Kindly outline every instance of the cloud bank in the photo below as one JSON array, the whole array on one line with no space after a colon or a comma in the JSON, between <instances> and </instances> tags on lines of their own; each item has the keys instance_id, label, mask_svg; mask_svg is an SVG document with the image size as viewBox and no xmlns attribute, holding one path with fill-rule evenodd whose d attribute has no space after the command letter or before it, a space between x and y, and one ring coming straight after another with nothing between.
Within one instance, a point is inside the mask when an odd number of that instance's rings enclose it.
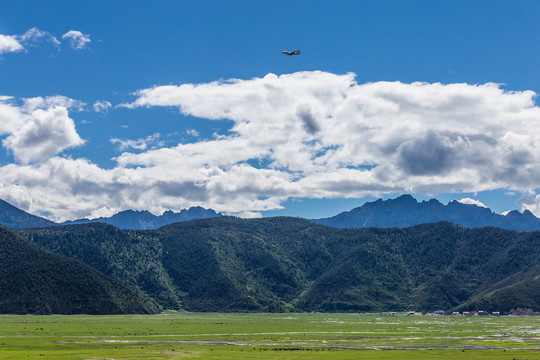
<instances>
[{"instance_id":1,"label":"cloud bank","mask_svg":"<svg viewBox=\"0 0 540 360\"><path fill-rule=\"evenodd\" d=\"M263 78L235 79L207 83L158 86L137 91L133 101L122 105L128 108L175 107L183 114L207 120L231 120L233 124L227 133L217 135L210 139L196 138L196 142L149 148L145 145L152 137L132 141L113 139L125 152L114 158L116 165L113 169L103 169L87 160L51 156L59 147L40 160L36 154L18 155L21 165L10 165L0 168L0 177L5 179L0 194L6 200L19 198L29 208L51 210L61 219L85 216L101 216L125 209L147 209L156 213L198 205L212 208L218 211L254 216L261 211L276 209L288 198L349 198L380 195L386 193L421 193L431 195L446 192L475 192L504 188L529 194L531 200L521 205L538 214L540 197L536 195L540 170L540 109L534 103L535 92L529 91L508 91L493 83L480 85L460 84L381 82L357 84L354 74L337 74L316 71L279 75L269 74ZM81 143L73 137L67 136L62 149ZM17 146L16 142L7 142L4 147ZM21 110L7 107L5 112ZM137 154L126 150L138 149Z\"/></svg>"}]
</instances>

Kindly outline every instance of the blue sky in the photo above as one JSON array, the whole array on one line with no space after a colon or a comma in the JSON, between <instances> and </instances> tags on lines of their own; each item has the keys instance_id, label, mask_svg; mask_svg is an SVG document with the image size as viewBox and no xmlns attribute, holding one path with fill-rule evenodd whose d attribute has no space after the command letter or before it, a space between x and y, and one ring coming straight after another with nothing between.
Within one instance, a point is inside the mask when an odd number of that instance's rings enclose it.
<instances>
[{"instance_id":1,"label":"blue sky","mask_svg":"<svg viewBox=\"0 0 540 360\"><path fill-rule=\"evenodd\" d=\"M109 215L129 208L157 213L198 205L241 216L295 215L315 218L333 215L379 197L390 198L409 192L420 200L436 197L443 202L465 198L477 200L498 212L529 209L539 216L540 112L535 102L540 86L539 2L533 1L308 1L91 1L5 1L0 3L0 198L26 210L58 220ZM280 51L302 49L301 56L285 57Z\"/></svg>"}]
</instances>

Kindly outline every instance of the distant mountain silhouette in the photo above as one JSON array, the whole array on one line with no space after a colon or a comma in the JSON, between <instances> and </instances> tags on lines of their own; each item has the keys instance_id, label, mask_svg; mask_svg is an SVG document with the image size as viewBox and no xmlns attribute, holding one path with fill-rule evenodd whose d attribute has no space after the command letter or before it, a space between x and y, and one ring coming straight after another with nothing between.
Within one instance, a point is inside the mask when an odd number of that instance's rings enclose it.
<instances>
[{"instance_id":1,"label":"distant mountain silhouette","mask_svg":"<svg viewBox=\"0 0 540 360\"><path fill-rule=\"evenodd\" d=\"M64 225L94 223L98 222L105 223L115 226L121 229L143 230L150 229L155 229L168 224L202 218L209 218L222 216L222 214L218 213L211 209L205 209L201 207L193 207L179 212L167 211L158 217L147 211L137 211L129 210L118 213L110 217L104 217L93 219L80 219L66 222L59 224L41 217L30 214L0 199L0 224L12 229L36 228L59 225Z\"/></svg>"},{"instance_id":2,"label":"distant mountain silhouette","mask_svg":"<svg viewBox=\"0 0 540 360\"><path fill-rule=\"evenodd\" d=\"M385 200L380 199L373 202L369 202L359 207L332 217L311 220L317 223L338 228L364 228L368 227L385 228L402 228L427 223L435 223L441 221L448 221L469 228L476 228L490 226L519 231L528 231L540 229L540 219L534 216L530 211L526 210L522 213L516 210L509 212L506 216L494 213L490 209L474 205L461 203L455 200L445 205L434 199L427 201L418 202L410 195L403 195L395 199Z\"/></svg>"},{"instance_id":3,"label":"distant mountain silhouette","mask_svg":"<svg viewBox=\"0 0 540 360\"><path fill-rule=\"evenodd\" d=\"M102 217L94 219L82 219L71 221L67 221L61 224L64 225L79 224L100 222L109 224L121 229L143 230L154 229L173 223L203 218L210 218L223 216L211 209L205 209L201 207L192 207L187 210L181 210L180 212L166 211L162 215L157 216L147 211L138 211L128 210L120 212L110 217Z\"/></svg>"},{"instance_id":4,"label":"distant mountain silhouette","mask_svg":"<svg viewBox=\"0 0 540 360\"><path fill-rule=\"evenodd\" d=\"M435 223L441 221L446 221L469 228L492 226L510 230L525 231L540 230L540 220L527 210L522 213L516 210L509 212L506 216L495 213L488 208L470 204L464 204L455 200L445 205L435 199L418 202L410 195L403 195L397 198L388 200L379 199L373 202L369 202L359 207L332 217L310 220L316 223L338 228L364 228L368 227L385 228L403 228L428 223ZM193 207L179 212L167 211L158 216L146 211L138 211L128 210L120 212L110 217L102 217L94 219L80 219L66 222L59 224L38 216L32 215L11 205L0 199L0 224L13 229L33 228L60 225L84 224L101 222L109 224L121 229L141 230L156 229L169 224L196 219L210 218L223 216L213 210L200 207Z\"/></svg>"}]
</instances>

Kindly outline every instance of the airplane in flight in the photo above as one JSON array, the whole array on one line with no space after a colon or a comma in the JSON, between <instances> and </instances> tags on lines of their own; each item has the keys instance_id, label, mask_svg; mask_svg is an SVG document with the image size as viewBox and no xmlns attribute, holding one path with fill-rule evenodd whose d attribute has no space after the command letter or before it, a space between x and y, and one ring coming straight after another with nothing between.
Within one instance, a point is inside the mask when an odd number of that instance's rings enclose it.
<instances>
[{"instance_id":1,"label":"airplane in flight","mask_svg":"<svg viewBox=\"0 0 540 360\"><path fill-rule=\"evenodd\" d=\"M283 54L290 56L295 55L299 55L301 54L301 50L299 49L295 51L290 52L292 51L282 51Z\"/></svg>"}]
</instances>

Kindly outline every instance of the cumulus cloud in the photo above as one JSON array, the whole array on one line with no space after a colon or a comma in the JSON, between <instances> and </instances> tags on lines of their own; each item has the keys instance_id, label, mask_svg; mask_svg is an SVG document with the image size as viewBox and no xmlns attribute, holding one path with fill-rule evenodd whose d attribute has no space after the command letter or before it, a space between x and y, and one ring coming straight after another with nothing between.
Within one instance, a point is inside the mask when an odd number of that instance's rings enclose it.
<instances>
[{"instance_id":1,"label":"cumulus cloud","mask_svg":"<svg viewBox=\"0 0 540 360\"><path fill-rule=\"evenodd\" d=\"M69 148L81 145L85 142L77 134L73 120L69 116L68 109L73 107L77 108L83 106L80 102L61 96L45 97L40 97L24 99L23 105L18 105L13 102L7 101L0 102L0 135L8 135L2 142L3 147L12 152L16 160L22 163L28 163L45 160Z\"/></svg>"},{"instance_id":2,"label":"cumulus cloud","mask_svg":"<svg viewBox=\"0 0 540 360\"><path fill-rule=\"evenodd\" d=\"M56 46L61 45L57 38L50 33L46 31L40 29L36 27L33 27L23 34L16 37L22 43L26 45L35 46L39 44L40 42L45 41L52 43Z\"/></svg>"},{"instance_id":3,"label":"cumulus cloud","mask_svg":"<svg viewBox=\"0 0 540 360\"><path fill-rule=\"evenodd\" d=\"M261 218L263 217L261 213L256 212L252 212L246 211L247 212L243 212L236 214L236 216L241 218L248 219Z\"/></svg>"},{"instance_id":4,"label":"cumulus cloud","mask_svg":"<svg viewBox=\"0 0 540 360\"><path fill-rule=\"evenodd\" d=\"M420 175L439 174L451 170L454 160L457 155L454 144L448 137L441 136L432 130L428 130L425 134L419 138L404 141L398 148L398 165L407 173L413 175Z\"/></svg>"},{"instance_id":5,"label":"cumulus cloud","mask_svg":"<svg viewBox=\"0 0 540 360\"><path fill-rule=\"evenodd\" d=\"M120 151L124 151L131 148L138 150L144 150L150 147L155 146L163 146L164 142L159 140L161 136L158 132L154 134L147 137L135 140L124 140L116 138L112 138L110 141L114 144L118 144Z\"/></svg>"},{"instance_id":6,"label":"cumulus cloud","mask_svg":"<svg viewBox=\"0 0 540 360\"><path fill-rule=\"evenodd\" d=\"M16 38L17 37L6 35L0 34L0 56L2 53L17 52L22 51L24 48Z\"/></svg>"},{"instance_id":7,"label":"cumulus cloud","mask_svg":"<svg viewBox=\"0 0 540 360\"><path fill-rule=\"evenodd\" d=\"M200 135L200 133L195 129L187 129L186 132L189 135L195 137L199 137Z\"/></svg>"},{"instance_id":8,"label":"cumulus cloud","mask_svg":"<svg viewBox=\"0 0 540 360\"><path fill-rule=\"evenodd\" d=\"M0 55L3 53L26 51L28 47L38 46L44 42L50 43L57 47L62 43L55 37L55 36L48 32L35 27L33 27L25 32L24 34L18 35L8 35L0 34ZM62 36L62 39L68 40L72 48L76 50L84 49L91 40L89 35L84 34L79 31L74 30L70 30Z\"/></svg>"},{"instance_id":9,"label":"cumulus cloud","mask_svg":"<svg viewBox=\"0 0 540 360\"><path fill-rule=\"evenodd\" d=\"M71 30L63 35L62 34L62 39L68 39L72 48L78 50L84 49L91 40L89 35L83 34L82 32L75 30Z\"/></svg>"},{"instance_id":10,"label":"cumulus cloud","mask_svg":"<svg viewBox=\"0 0 540 360\"><path fill-rule=\"evenodd\" d=\"M478 200L473 199L469 198L463 198L459 200L457 200L457 201L463 204L471 205L475 205L479 207L487 208L487 206Z\"/></svg>"},{"instance_id":11,"label":"cumulus cloud","mask_svg":"<svg viewBox=\"0 0 540 360\"><path fill-rule=\"evenodd\" d=\"M116 166L110 169L102 169L86 160L50 157L38 164L9 165L0 168L0 178L4 179L0 197L19 199L19 205L32 195L28 208L52 210L59 218L88 216L99 208L101 213L130 208L158 213L168 209L176 210L197 205L232 214L256 214L262 211L281 208L283 201L292 197L325 198L348 198L396 193L420 193L431 195L446 192L475 192L500 189L530 194L521 206L538 214L540 198L536 193L540 171L540 111L534 102L535 93L531 91L507 91L497 84L460 84L381 82L358 84L354 74L337 74L315 71L280 75L269 74L263 78L235 79L207 83L158 86L137 91L134 100L124 106L128 108L164 106L177 108L185 115L211 120L230 119L232 127L224 134L169 146L149 142L149 137L136 140L112 139L124 152L115 158ZM12 107L7 99L5 112L0 111L4 133L16 132L17 124L10 112L29 112L22 107Z\"/></svg>"},{"instance_id":12,"label":"cumulus cloud","mask_svg":"<svg viewBox=\"0 0 540 360\"><path fill-rule=\"evenodd\" d=\"M93 104L93 110L98 113L107 113L109 108L113 105L108 101L98 101Z\"/></svg>"},{"instance_id":13,"label":"cumulus cloud","mask_svg":"<svg viewBox=\"0 0 540 360\"><path fill-rule=\"evenodd\" d=\"M72 109L78 111L84 111L86 104L82 101L69 98L64 96L57 95L55 96L41 97L25 98L23 108L27 112L31 112L38 109L45 109L49 108L62 107L68 109Z\"/></svg>"},{"instance_id":14,"label":"cumulus cloud","mask_svg":"<svg viewBox=\"0 0 540 360\"><path fill-rule=\"evenodd\" d=\"M445 191L480 191L506 187L521 191L534 188L540 175L539 141L540 111L534 104L535 93L531 91L505 91L500 85L491 83L480 85L460 84L381 82L357 84L353 74L339 75L316 71L281 75L270 74L265 77L246 80L237 79L208 83L159 86L138 91L135 100L126 107L175 106L184 114L207 119L228 119L234 122L230 135L207 143L195 158L205 158L198 166L209 164L225 167L241 162L263 161L270 168L292 175L295 179L287 190L303 196L334 197L349 197L361 195L377 195L384 191L418 192L433 194ZM121 165L136 164L147 166L160 162L158 152L136 155L127 154L119 159ZM181 145L165 151L190 162L185 151L190 147ZM238 153L226 150L245 145L245 151Z\"/></svg>"},{"instance_id":15,"label":"cumulus cloud","mask_svg":"<svg viewBox=\"0 0 540 360\"><path fill-rule=\"evenodd\" d=\"M300 104L297 109L297 115L303 123L303 127L307 132L311 134L315 134L320 131L320 128L317 121L311 111L310 105L306 104Z\"/></svg>"},{"instance_id":16,"label":"cumulus cloud","mask_svg":"<svg viewBox=\"0 0 540 360\"><path fill-rule=\"evenodd\" d=\"M60 43L56 37L49 33L40 29L33 27L21 35L6 35L0 34L0 55L3 53L14 52L18 52L25 51L27 46L36 46L45 41L51 43L57 47Z\"/></svg>"}]
</instances>

